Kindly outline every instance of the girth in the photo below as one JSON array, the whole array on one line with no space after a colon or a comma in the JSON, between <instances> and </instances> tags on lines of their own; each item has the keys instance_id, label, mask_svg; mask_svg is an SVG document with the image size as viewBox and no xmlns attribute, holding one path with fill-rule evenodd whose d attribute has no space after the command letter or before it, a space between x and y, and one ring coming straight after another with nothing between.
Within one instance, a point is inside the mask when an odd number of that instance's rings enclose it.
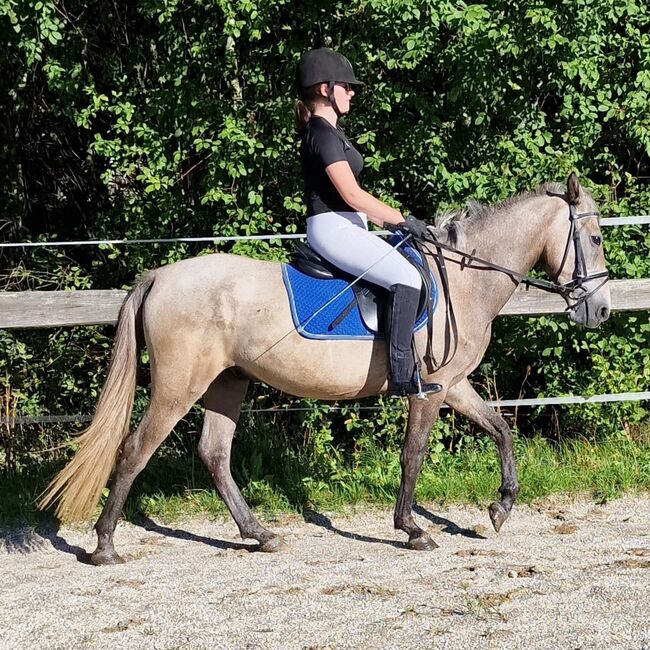
<instances>
[{"instance_id":1,"label":"girth","mask_svg":"<svg viewBox=\"0 0 650 650\"><path fill-rule=\"evenodd\" d=\"M332 330L357 306L364 323L369 330L378 334L385 334L390 318L391 303L388 290L362 279L351 286L355 296L331 323L328 329ZM297 241L295 245L295 249L290 263L304 273L312 277L322 279L341 279L352 282L356 277L341 270L322 257L305 242ZM412 258L404 253L400 247L399 252L420 272L422 280L422 288L420 294L417 319L419 319L427 308L431 297L431 280L428 269L421 266Z\"/></svg>"}]
</instances>

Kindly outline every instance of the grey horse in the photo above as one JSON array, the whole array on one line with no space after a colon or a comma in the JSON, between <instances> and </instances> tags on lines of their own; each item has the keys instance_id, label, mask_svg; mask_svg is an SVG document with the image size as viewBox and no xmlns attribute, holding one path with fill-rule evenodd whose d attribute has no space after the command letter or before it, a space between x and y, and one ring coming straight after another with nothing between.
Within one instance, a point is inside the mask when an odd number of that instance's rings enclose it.
<instances>
[{"instance_id":1,"label":"grey horse","mask_svg":"<svg viewBox=\"0 0 650 650\"><path fill-rule=\"evenodd\" d=\"M112 359L93 421L79 438L76 454L48 487L40 508L58 501L57 514L64 521L90 517L115 467L110 494L95 526L99 543L90 560L97 565L121 562L113 541L115 527L133 481L177 423L201 397L206 411L198 450L243 537L256 539L263 551L276 551L285 544L280 536L262 526L245 503L230 471L231 444L249 381L259 380L291 395L327 400L353 399L384 393L387 387L387 352L384 340L316 340L304 338L295 331L279 264L226 254L216 254L184 260L150 272L140 279L121 307ZM518 279L539 263L552 281L562 287L572 321L593 328L609 317L610 301L597 208L592 197L572 173L565 188L552 183L491 206L472 205L466 210L449 216L430 231L444 245L449 293L442 292L433 319L433 345L427 356L425 328L416 335L416 345L425 362L422 369L424 380L439 382L444 390L423 400L411 398L406 436L401 458L402 475L394 517L394 526L408 534L408 547L424 551L438 546L416 523L412 511L413 495L431 430L443 402L479 425L495 441L501 460L500 499L489 506L489 516L498 531L511 512L518 490L511 431L506 423L473 389L467 377L480 363L490 339L492 322L513 293ZM128 433L136 380L137 353L144 341L149 352L151 368L151 402L136 431ZM448 300L455 314L454 352L445 364L435 364L449 352ZM467 251L497 267L471 260L454 250ZM431 248L431 268L441 282Z\"/></svg>"}]
</instances>

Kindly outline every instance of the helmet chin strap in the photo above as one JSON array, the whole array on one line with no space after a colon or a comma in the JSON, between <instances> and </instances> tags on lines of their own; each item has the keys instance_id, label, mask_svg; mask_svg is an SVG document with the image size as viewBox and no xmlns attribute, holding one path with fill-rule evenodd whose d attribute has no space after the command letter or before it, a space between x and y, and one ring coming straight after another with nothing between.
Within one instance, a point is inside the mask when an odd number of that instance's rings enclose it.
<instances>
[{"instance_id":1,"label":"helmet chin strap","mask_svg":"<svg viewBox=\"0 0 650 650\"><path fill-rule=\"evenodd\" d=\"M335 99L334 92L335 82L331 81L328 84L328 99L335 112L338 118L342 116L341 112L338 107Z\"/></svg>"}]
</instances>

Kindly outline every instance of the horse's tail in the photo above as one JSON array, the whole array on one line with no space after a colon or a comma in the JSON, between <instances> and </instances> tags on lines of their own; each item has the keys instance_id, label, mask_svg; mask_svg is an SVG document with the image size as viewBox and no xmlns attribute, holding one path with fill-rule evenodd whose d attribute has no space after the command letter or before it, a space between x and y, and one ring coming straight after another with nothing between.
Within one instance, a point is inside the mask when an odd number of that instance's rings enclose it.
<instances>
[{"instance_id":1,"label":"horse's tail","mask_svg":"<svg viewBox=\"0 0 650 650\"><path fill-rule=\"evenodd\" d=\"M73 521L87 519L92 513L110 476L122 443L128 434L134 398L139 345L142 338L140 308L154 281L154 275L150 273L140 280L124 302L120 310L115 341L107 377L91 424L78 438L78 449L70 462L51 482L38 506L41 510L58 501L56 513L61 521Z\"/></svg>"}]
</instances>

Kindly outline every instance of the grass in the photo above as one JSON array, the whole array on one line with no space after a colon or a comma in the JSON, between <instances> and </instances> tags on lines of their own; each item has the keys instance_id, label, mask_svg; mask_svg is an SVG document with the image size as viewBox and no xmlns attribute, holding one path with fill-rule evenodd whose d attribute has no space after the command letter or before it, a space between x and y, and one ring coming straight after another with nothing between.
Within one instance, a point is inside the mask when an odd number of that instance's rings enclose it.
<instances>
[{"instance_id":1,"label":"grass","mask_svg":"<svg viewBox=\"0 0 650 650\"><path fill-rule=\"evenodd\" d=\"M234 472L245 498L258 514L264 517L310 509L335 511L349 505L367 503L393 505L400 480L399 452L372 446L344 461L336 452L317 459L302 458L294 451L268 447L240 451L233 461ZM541 438L517 440L515 452L521 490L518 502L530 502L554 493L586 493L599 502L630 492L650 491L650 446L646 440L633 440L622 436L602 442L574 440L558 445ZM202 464L193 452L188 456L161 455L153 460L136 482L124 512L127 519L136 520L143 515L169 522L187 515L222 515L228 513ZM455 453L444 451L428 456L419 478L416 494L417 501L486 503L495 498L500 481L498 456L492 442L483 439ZM34 524L48 517L34 508L36 499L58 467L52 464L8 475L0 475L0 524L11 525L21 522Z\"/></svg>"}]
</instances>

